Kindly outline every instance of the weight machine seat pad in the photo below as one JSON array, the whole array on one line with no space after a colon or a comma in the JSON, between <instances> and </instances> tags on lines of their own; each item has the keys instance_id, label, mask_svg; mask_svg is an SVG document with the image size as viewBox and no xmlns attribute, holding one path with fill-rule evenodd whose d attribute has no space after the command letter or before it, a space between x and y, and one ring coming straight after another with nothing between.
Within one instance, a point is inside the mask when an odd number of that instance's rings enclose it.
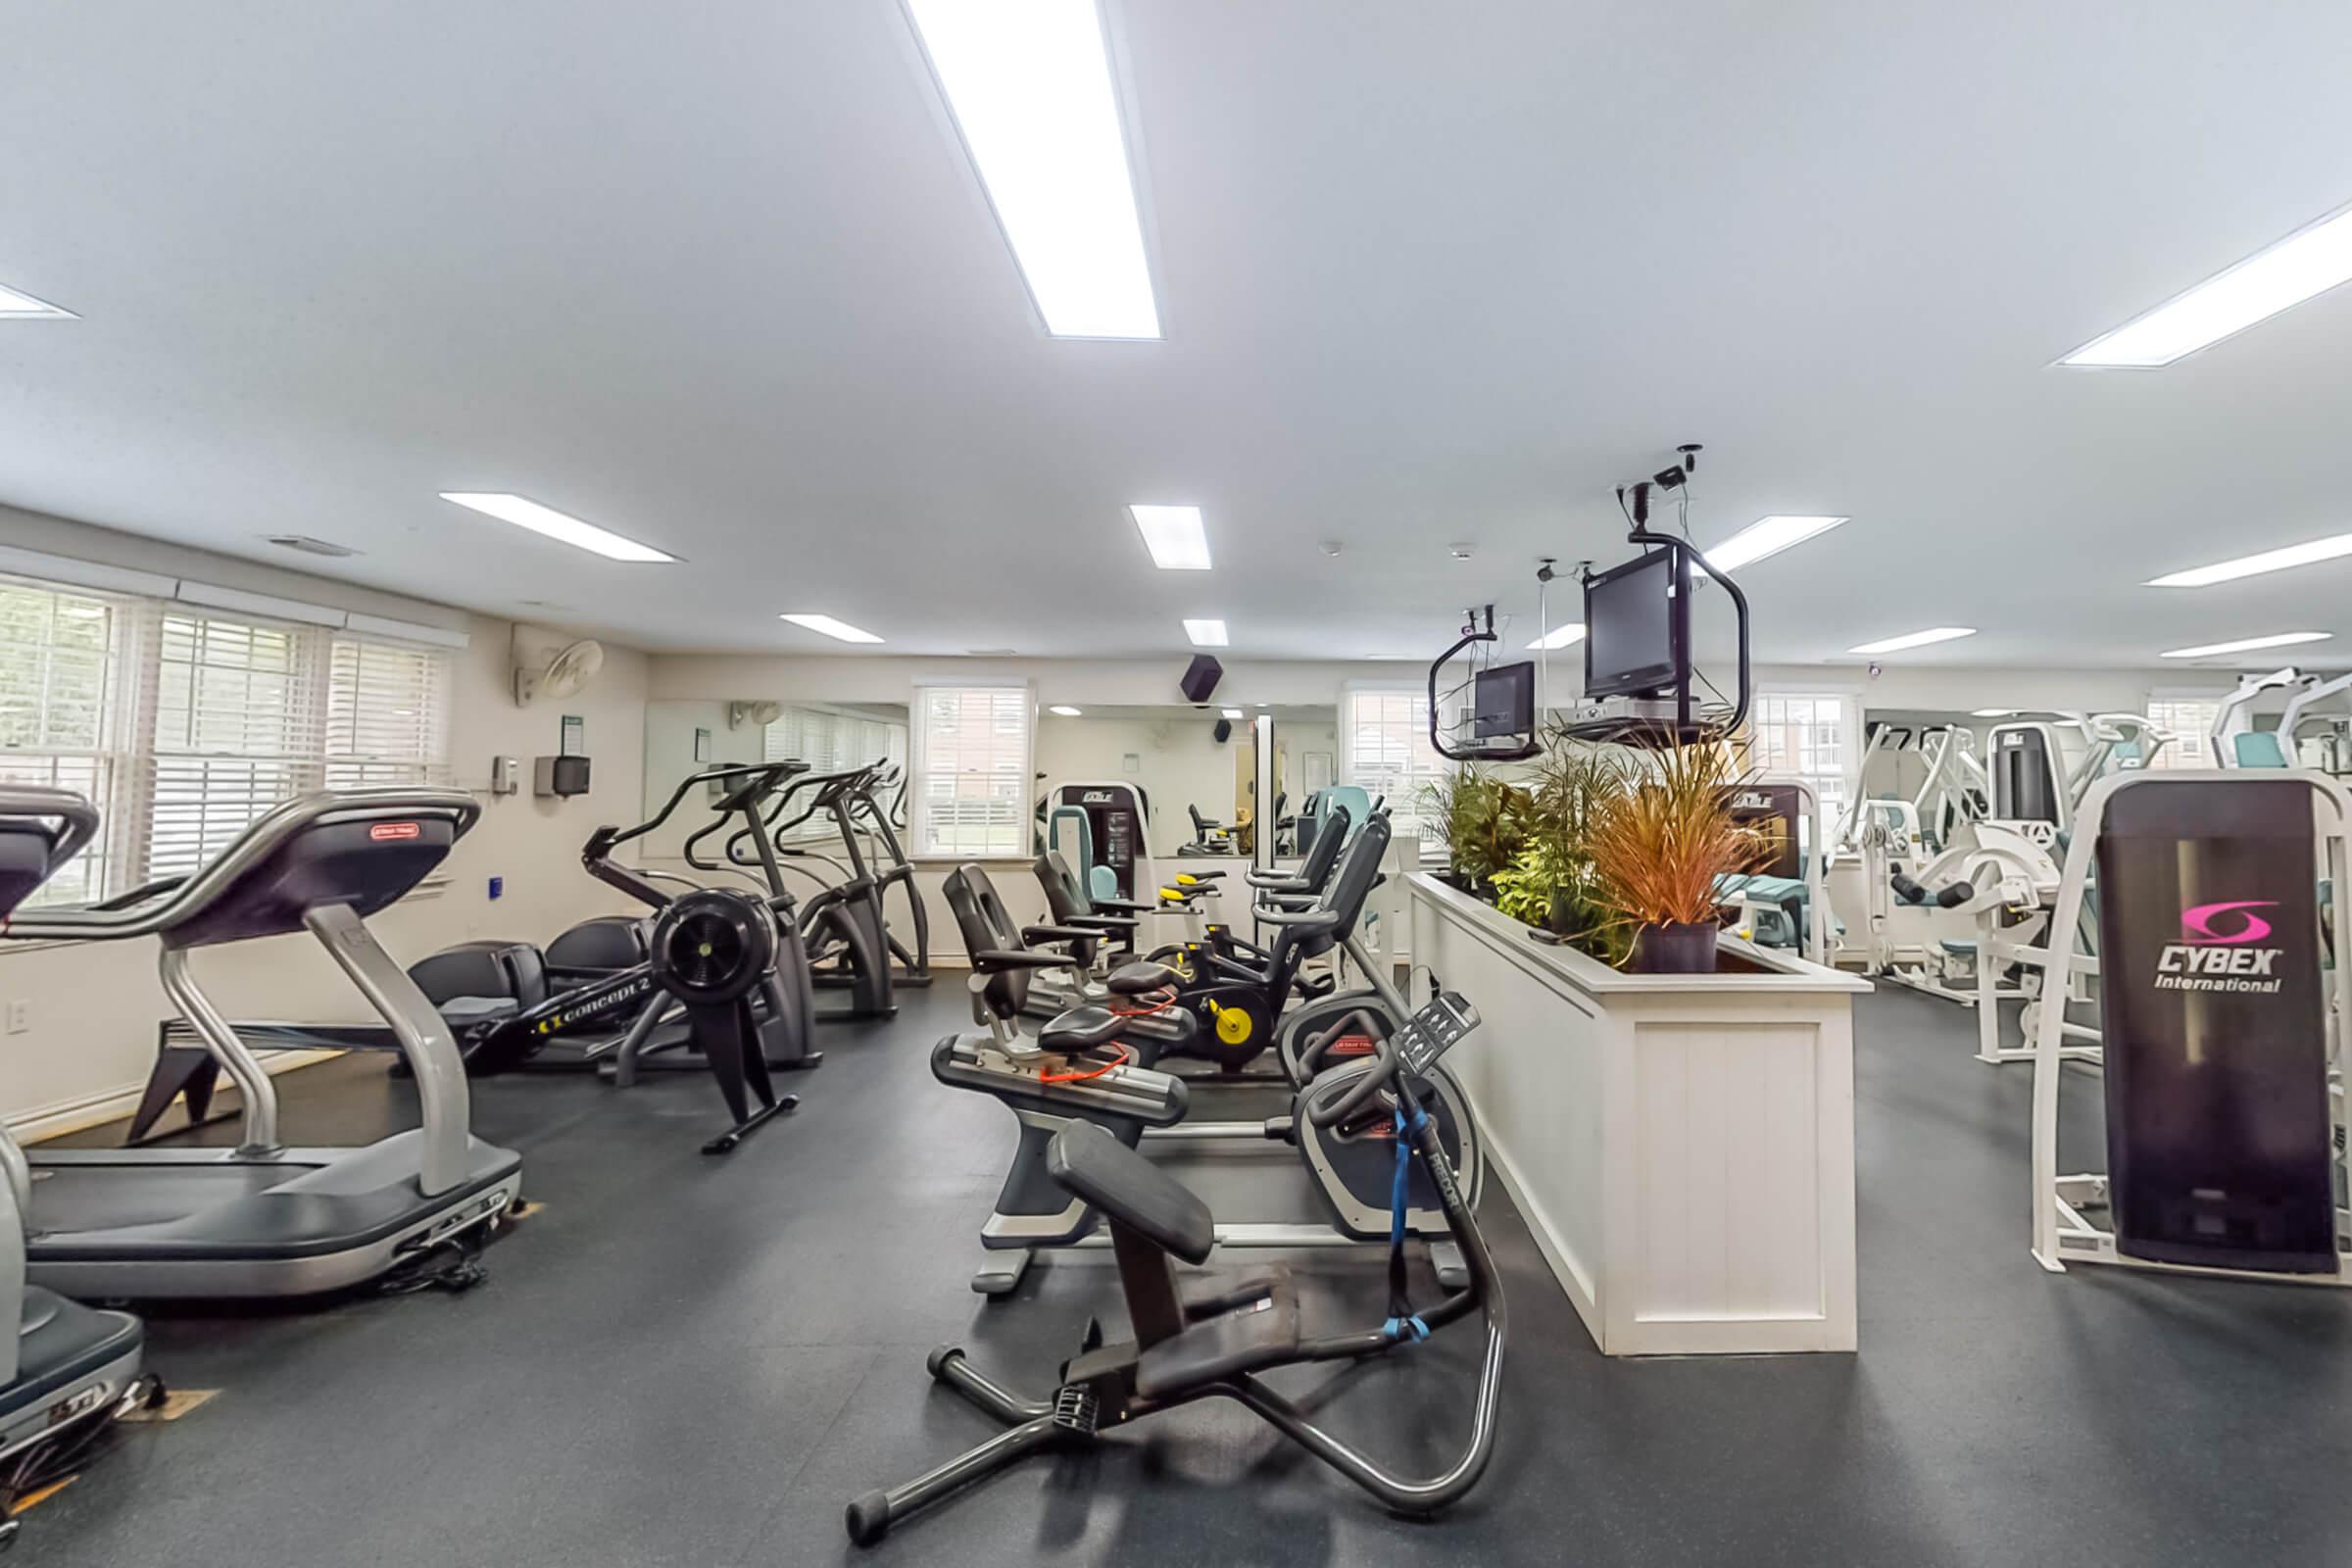
<instances>
[{"instance_id":1,"label":"weight machine seat pad","mask_svg":"<svg viewBox=\"0 0 2352 1568\"><path fill-rule=\"evenodd\" d=\"M1142 1352L1136 1367L1137 1394L1144 1398L1160 1399L1297 1358L1301 1339L1301 1316L1296 1290L1286 1270L1250 1283L1249 1289L1260 1292L1252 1300L1192 1326Z\"/></svg>"},{"instance_id":2,"label":"weight machine seat pad","mask_svg":"<svg viewBox=\"0 0 2352 1568\"><path fill-rule=\"evenodd\" d=\"M1101 1210L1115 1225L1121 1226L1174 1256L1196 1265L1205 1260L1214 1246L1214 1222L1208 1206L1198 1197L1151 1161L1090 1122L1073 1121L1064 1125L1048 1148L1047 1173L1065 1190Z\"/></svg>"},{"instance_id":3,"label":"weight machine seat pad","mask_svg":"<svg viewBox=\"0 0 2352 1568\"><path fill-rule=\"evenodd\" d=\"M1944 938L1939 940L1939 946L1943 952L1954 956L1974 956L1978 951L1978 943L1973 939Z\"/></svg>"},{"instance_id":4,"label":"weight machine seat pad","mask_svg":"<svg viewBox=\"0 0 2352 1568\"><path fill-rule=\"evenodd\" d=\"M1168 965L1146 961L1138 961L1119 966L1108 975L1106 982L1109 992L1119 996L1135 996L1170 988L1179 984L1180 976Z\"/></svg>"},{"instance_id":5,"label":"weight machine seat pad","mask_svg":"<svg viewBox=\"0 0 2352 1568\"><path fill-rule=\"evenodd\" d=\"M1101 1005L1085 1004L1067 1009L1043 1025L1038 1036L1038 1045L1044 1051L1061 1054L1074 1054L1099 1048L1114 1041L1131 1020Z\"/></svg>"}]
</instances>

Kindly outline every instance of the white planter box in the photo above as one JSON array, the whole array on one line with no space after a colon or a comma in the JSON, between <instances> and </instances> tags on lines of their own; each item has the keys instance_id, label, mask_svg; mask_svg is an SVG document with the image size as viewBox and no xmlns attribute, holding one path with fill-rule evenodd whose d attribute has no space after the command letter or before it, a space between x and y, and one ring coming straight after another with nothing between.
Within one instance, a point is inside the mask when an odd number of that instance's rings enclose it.
<instances>
[{"instance_id":1,"label":"white planter box","mask_svg":"<svg viewBox=\"0 0 2352 1568\"><path fill-rule=\"evenodd\" d=\"M1851 1000L1868 982L1726 936L1723 950L1754 961L1759 972L1671 977L1620 973L1573 950L1537 943L1524 926L1428 874L1408 878L1412 960L1472 1001L1484 1026L1446 1058L1465 1086L1498 1173L1599 1348L1612 1355L1856 1349Z\"/></svg>"}]
</instances>

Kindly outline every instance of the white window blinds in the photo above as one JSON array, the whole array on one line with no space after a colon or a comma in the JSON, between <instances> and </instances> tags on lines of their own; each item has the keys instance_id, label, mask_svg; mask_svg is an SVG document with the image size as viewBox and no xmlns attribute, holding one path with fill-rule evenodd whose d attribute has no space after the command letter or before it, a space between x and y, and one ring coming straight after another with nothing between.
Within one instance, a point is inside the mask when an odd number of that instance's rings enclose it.
<instances>
[{"instance_id":1,"label":"white window blinds","mask_svg":"<svg viewBox=\"0 0 2352 1568\"><path fill-rule=\"evenodd\" d=\"M0 579L0 778L69 787L92 799L106 823L100 839L44 891L52 902L83 901L195 869L271 807L315 788L431 780L446 773L451 655L445 649L136 596L88 592L20 579Z\"/></svg>"},{"instance_id":2,"label":"white window blinds","mask_svg":"<svg viewBox=\"0 0 2352 1568\"><path fill-rule=\"evenodd\" d=\"M916 691L917 854L938 857L1015 857L1029 852L1031 748L1030 698L1026 688L924 687Z\"/></svg>"},{"instance_id":3,"label":"white window blinds","mask_svg":"<svg viewBox=\"0 0 2352 1568\"><path fill-rule=\"evenodd\" d=\"M331 639L326 698L325 781L330 788L440 782L447 772L449 659L436 649L339 634Z\"/></svg>"},{"instance_id":4,"label":"white window blinds","mask_svg":"<svg viewBox=\"0 0 2352 1568\"><path fill-rule=\"evenodd\" d=\"M2148 703L2146 715L2150 723L2168 732L2173 738L2149 765L2161 769L2194 769L2215 767L2210 736L2222 709L2219 696L2193 696L2152 697Z\"/></svg>"},{"instance_id":5,"label":"white window blinds","mask_svg":"<svg viewBox=\"0 0 2352 1568\"><path fill-rule=\"evenodd\" d=\"M1421 827L1428 788L1448 773L1452 765L1437 754L1429 738L1429 706L1426 690L1364 687L1347 690L1341 731L1343 782L1364 788L1376 802L1385 798L1396 833L1419 833L1426 843L1430 837Z\"/></svg>"},{"instance_id":6,"label":"white window blinds","mask_svg":"<svg viewBox=\"0 0 2352 1568\"><path fill-rule=\"evenodd\" d=\"M112 823L123 725L118 651L122 632L123 608L110 598L0 578L0 781L70 789L87 798ZM86 902L103 896L113 845L104 834L35 895L33 902Z\"/></svg>"},{"instance_id":7,"label":"white window blinds","mask_svg":"<svg viewBox=\"0 0 2352 1568\"><path fill-rule=\"evenodd\" d=\"M1760 693L1755 698L1749 723L1754 746L1750 761L1761 772L1796 776L1812 786L1827 821L1841 820L1848 787L1848 704L1841 694Z\"/></svg>"},{"instance_id":8,"label":"white window blinds","mask_svg":"<svg viewBox=\"0 0 2352 1568\"><path fill-rule=\"evenodd\" d=\"M907 750L907 724L852 712L805 706L788 707L762 730L762 759L770 762L797 760L808 762L813 772L833 772L884 762L905 768ZM830 819L820 814L800 825L793 838L825 838L837 831Z\"/></svg>"},{"instance_id":9,"label":"white window blinds","mask_svg":"<svg viewBox=\"0 0 2352 1568\"><path fill-rule=\"evenodd\" d=\"M163 612L156 622L146 868L148 878L187 874L220 852L257 815L321 783L318 675L312 664L323 635L308 629L177 610Z\"/></svg>"}]
</instances>

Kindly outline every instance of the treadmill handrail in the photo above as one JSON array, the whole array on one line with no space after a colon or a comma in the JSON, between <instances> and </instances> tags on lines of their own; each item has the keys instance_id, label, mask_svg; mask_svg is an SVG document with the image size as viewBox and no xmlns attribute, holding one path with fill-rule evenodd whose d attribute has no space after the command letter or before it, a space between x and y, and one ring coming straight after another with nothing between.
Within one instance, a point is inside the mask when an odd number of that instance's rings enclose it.
<instances>
[{"instance_id":1,"label":"treadmill handrail","mask_svg":"<svg viewBox=\"0 0 2352 1568\"><path fill-rule=\"evenodd\" d=\"M284 803L256 819L213 860L147 903L121 908L99 906L47 906L18 911L0 931L0 935L15 940L122 940L168 932L207 911L219 897L268 856L304 830L344 820L407 816L443 816L452 820L460 837L479 818L481 808L473 796L461 790L406 786L315 792Z\"/></svg>"},{"instance_id":2,"label":"treadmill handrail","mask_svg":"<svg viewBox=\"0 0 2352 1568\"><path fill-rule=\"evenodd\" d=\"M49 834L48 872L52 875L94 837L101 819L97 810L85 798L72 791L49 786L0 786L0 817L24 818L54 818L60 823L56 833Z\"/></svg>"}]
</instances>

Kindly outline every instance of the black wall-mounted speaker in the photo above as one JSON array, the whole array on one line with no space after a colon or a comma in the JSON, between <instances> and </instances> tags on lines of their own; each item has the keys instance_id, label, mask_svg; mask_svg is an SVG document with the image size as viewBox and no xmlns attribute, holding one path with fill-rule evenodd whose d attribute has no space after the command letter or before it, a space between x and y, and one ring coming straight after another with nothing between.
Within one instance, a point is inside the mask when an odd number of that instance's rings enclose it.
<instances>
[{"instance_id":1,"label":"black wall-mounted speaker","mask_svg":"<svg viewBox=\"0 0 2352 1568\"><path fill-rule=\"evenodd\" d=\"M1205 655L1197 655L1191 661L1179 686L1188 702L1199 704L1208 701L1222 675L1222 666L1215 658Z\"/></svg>"},{"instance_id":2,"label":"black wall-mounted speaker","mask_svg":"<svg viewBox=\"0 0 2352 1568\"><path fill-rule=\"evenodd\" d=\"M1214 725L1212 733L1215 741L1221 744L1226 742L1230 739L1232 732L1232 724L1230 720L1220 717Z\"/></svg>"}]
</instances>

